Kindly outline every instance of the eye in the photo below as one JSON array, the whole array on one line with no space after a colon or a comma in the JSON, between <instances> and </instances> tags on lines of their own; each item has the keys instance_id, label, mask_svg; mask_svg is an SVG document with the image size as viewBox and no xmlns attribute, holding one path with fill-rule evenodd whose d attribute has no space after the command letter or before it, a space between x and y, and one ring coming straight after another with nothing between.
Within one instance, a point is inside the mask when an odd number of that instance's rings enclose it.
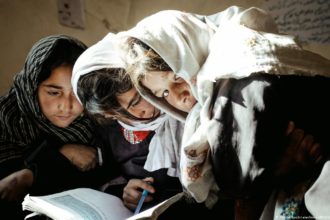
<instances>
[{"instance_id":1,"label":"eye","mask_svg":"<svg viewBox=\"0 0 330 220\"><path fill-rule=\"evenodd\" d=\"M48 91L47 94L51 96L58 96L60 93L61 92L53 91Z\"/></svg>"},{"instance_id":2,"label":"eye","mask_svg":"<svg viewBox=\"0 0 330 220\"><path fill-rule=\"evenodd\" d=\"M168 90L164 90L162 96L164 98L165 98L169 95L169 91Z\"/></svg>"},{"instance_id":3,"label":"eye","mask_svg":"<svg viewBox=\"0 0 330 220\"><path fill-rule=\"evenodd\" d=\"M134 107L138 105L141 101L142 97L140 95L137 97L138 98L134 100L130 106L130 107Z\"/></svg>"}]
</instances>

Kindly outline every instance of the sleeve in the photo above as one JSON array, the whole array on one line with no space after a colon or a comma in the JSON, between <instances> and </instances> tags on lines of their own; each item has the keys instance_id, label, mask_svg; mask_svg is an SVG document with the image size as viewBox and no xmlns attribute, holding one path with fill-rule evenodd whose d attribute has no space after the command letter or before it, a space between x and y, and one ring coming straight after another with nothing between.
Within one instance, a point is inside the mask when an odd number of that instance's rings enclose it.
<instances>
[{"instance_id":1,"label":"sleeve","mask_svg":"<svg viewBox=\"0 0 330 220\"><path fill-rule=\"evenodd\" d=\"M34 180L33 185L31 190L31 194L38 195L49 194L54 193L72 188L85 187L97 188L102 182L102 174L103 172L102 167L94 169L93 170L84 172L79 170L64 156L58 151L58 147L60 143L56 143L56 141L45 140L37 147L35 151L30 154L25 160L25 167L29 169L33 172L34 176Z\"/></svg>"}]
</instances>

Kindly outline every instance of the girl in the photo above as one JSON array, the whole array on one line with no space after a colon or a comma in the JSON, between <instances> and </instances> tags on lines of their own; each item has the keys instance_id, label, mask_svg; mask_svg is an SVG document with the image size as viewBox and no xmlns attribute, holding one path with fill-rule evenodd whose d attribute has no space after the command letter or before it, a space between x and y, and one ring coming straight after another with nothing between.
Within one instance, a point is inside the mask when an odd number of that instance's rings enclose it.
<instances>
[{"instance_id":1,"label":"girl","mask_svg":"<svg viewBox=\"0 0 330 220\"><path fill-rule=\"evenodd\" d=\"M147 102L138 94L126 72L127 65L124 54L121 53L120 45L122 41L121 37L110 33L99 42L91 47L82 54L75 64L73 72L72 85L77 96L88 112L102 124L100 131L101 137L109 148L108 148L121 172L115 172L114 165L110 166L112 174L121 178L111 179L107 186L109 190L105 190L122 198L126 206L132 209L136 207L142 188L154 193L154 203L149 203L151 196L147 198L147 207L161 200L158 195L163 194L169 196L168 189L174 193L182 190L181 185L169 184L178 181L168 176L180 177L179 168L181 135L182 128L180 123L162 114L158 116L159 111ZM205 209L204 205L193 203L188 205L183 201L175 205L171 211L167 210L162 217L168 219L179 210L187 209L186 215L194 218L202 216L208 219L218 218L222 216L226 219L233 218L232 202L228 200L212 210ZM149 176L155 177L144 179L153 182L152 186L140 180ZM109 119L116 119L112 123ZM286 163L284 169L288 169ZM292 158L293 154L288 156Z\"/></svg>"},{"instance_id":2,"label":"girl","mask_svg":"<svg viewBox=\"0 0 330 220\"><path fill-rule=\"evenodd\" d=\"M106 191L123 199L124 204L131 209L135 209L143 188L152 193L147 197L144 209L156 204L174 194L183 191L178 176L178 151L174 151L179 147L183 127L181 123L168 117L143 99L135 89L129 77L125 72L126 63L122 58L117 47L120 42L116 35L109 33L107 36L84 52L75 63L72 79L72 86L79 100L91 116L96 119L99 124L99 129L100 138L107 147L109 158L105 163L115 161L115 165L109 165L109 181L104 187ZM149 181L151 185L145 182Z\"/></svg>"},{"instance_id":3,"label":"girl","mask_svg":"<svg viewBox=\"0 0 330 220\"><path fill-rule=\"evenodd\" d=\"M134 38L129 41L130 74L139 92L149 101L168 113L186 121L182 144L181 170L183 184L198 202L204 201L212 203L216 201L218 188L229 196L246 198L267 192L273 187L275 163L281 158L285 139L283 134L290 119L295 121L299 126L315 135L322 145L328 146L327 131L320 129L320 123L329 124L328 108L322 105L324 95L329 93L329 79L321 76L328 76L330 64L329 60L300 48L291 36L277 34L272 25L259 25L265 14L253 8L224 21L215 28L187 13L171 11L160 12L143 20L134 28L123 34ZM321 75L316 77L306 77L311 75ZM302 178L312 177L308 174Z\"/></svg>"},{"instance_id":4,"label":"girl","mask_svg":"<svg viewBox=\"0 0 330 220\"><path fill-rule=\"evenodd\" d=\"M0 98L0 184L1 206L2 211L11 212L10 216L22 214L21 202L25 193L40 194L48 194L75 187L89 185L89 181L84 171L90 170L96 166L97 159L95 147L91 147L93 138L92 131L92 122L82 115L83 109L72 93L70 81L73 64L78 57L86 48L83 43L73 38L62 35L55 35L46 37L38 41L32 48L27 57L24 67L20 73L15 76L14 83L9 92ZM22 215L16 217L22 220Z\"/></svg>"}]
</instances>

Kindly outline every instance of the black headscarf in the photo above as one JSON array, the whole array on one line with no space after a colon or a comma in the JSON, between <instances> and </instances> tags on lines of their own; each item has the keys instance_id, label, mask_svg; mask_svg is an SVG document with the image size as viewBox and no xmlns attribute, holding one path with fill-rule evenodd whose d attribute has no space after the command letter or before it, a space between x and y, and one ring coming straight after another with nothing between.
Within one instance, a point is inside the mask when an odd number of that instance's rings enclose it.
<instances>
[{"instance_id":1,"label":"black headscarf","mask_svg":"<svg viewBox=\"0 0 330 220\"><path fill-rule=\"evenodd\" d=\"M22 158L26 153L31 151L47 138L51 138L63 143L77 143L86 144L91 141L92 135L91 122L86 118L82 116L73 121L67 128L61 128L54 125L44 116L39 105L37 93L38 85L44 80L49 77L51 71L50 66L59 62L74 63L77 58L86 48L84 44L76 39L63 35L52 35L44 38L38 41L31 49L26 59L24 67L19 74L15 76L13 85L8 93L0 98L0 163L10 160Z\"/></svg>"}]
</instances>

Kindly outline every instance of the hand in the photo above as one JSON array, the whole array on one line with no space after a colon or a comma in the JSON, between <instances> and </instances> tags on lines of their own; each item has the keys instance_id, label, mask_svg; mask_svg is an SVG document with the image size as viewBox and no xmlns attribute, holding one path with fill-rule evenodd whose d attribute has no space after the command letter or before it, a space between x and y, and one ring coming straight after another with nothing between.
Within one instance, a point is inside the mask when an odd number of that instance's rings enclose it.
<instances>
[{"instance_id":1,"label":"hand","mask_svg":"<svg viewBox=\"0 0 330 220\"><path fill-rule=\"evenodd\" d=\"M154 193L155 191L154 187L150 184L148 183L153 183L154 179L151 177L149 177L142 180L140 179L132 179L128 182L123 191L123 202L125 206L132 210L134 210L136 207L138 203L141 196L143 190L146 190L151 193ZM153 198L149 193L145 200L145 202L149 202L153 200Z\"/></svg>"},{"instance_id":2,"label":"hand","mask_svg":"<svg viewBox=\"0 0 330 220\"><path fill-rule=\"evenodd\" d=\"M72 162L71 163L75 165L79 170L83 171L87 171L92 169L96 167L98 161L97 157L97 153L96 149L93 148L85 145L77 144L66 144L61 147L59 151L68 159Z\"/></svg>"},{"instance_id":3,"label":"hand","mask_svg":"<svg viewBox=\"0 0 330 220\"><path fill-rule=\"evenodd\" d=\"M32 186L33 180L33 174L31 170L27 169L22 169L11 174L4 178L0 181L0 199L10 201L21 201L27 193L28 189Z\"/></svg>"},{"instance_id":4,"label":"hand","mask_svg":"<svg viewBox=\"0 0 330 220\"><path fill-rule=\"evenodd\" d=\"M315 143L313 136L304 133L303 129L295 128L294 122L289 122L288 127L286 133L289 139L288 145L284 154L276 166L276 175L284 175L288 174L292 172L296 169L302 169L314 166L322 162L323 158L322 149L319 143Z\"/></svg>"}]
</instances>

